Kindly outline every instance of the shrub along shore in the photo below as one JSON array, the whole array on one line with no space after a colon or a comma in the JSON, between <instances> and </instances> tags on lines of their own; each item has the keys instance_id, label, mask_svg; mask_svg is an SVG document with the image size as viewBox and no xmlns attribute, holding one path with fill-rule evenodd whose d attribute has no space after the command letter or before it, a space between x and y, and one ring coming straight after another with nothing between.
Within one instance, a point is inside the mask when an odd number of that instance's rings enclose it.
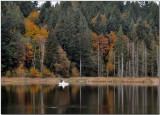
<instances>
[{"instance_id":1,"label":"shrub along shore","mask_svg":"<svg viewBox=\"0 0 160 115\"><path fill-rule=\"evenodd\" d=\"M138 78L134 77L127 77L123 78L119 77L79 77L61 78L60 77L58 78L53 77L47 78L35 78L17 77L11 77L13 78L6 77L2 77L1 80L1 85L25 85L40 84L44 84L51 85L51 84L55 85L59 83L62 79L67 82L68 82L72 85L104 85L128 85L145 86L158 86L159 84L159 78L157 77L142 77Z\"/></svg>"}]
</instances>

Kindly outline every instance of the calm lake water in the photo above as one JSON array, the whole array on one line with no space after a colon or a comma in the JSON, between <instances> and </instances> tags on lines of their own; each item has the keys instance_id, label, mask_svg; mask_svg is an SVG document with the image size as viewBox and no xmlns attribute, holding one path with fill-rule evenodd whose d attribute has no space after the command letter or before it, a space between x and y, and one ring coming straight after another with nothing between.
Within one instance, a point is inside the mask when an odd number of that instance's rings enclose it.
<instances>
[{"instance_id":1,"label":"calm lake water","mask_svg":"<svg viewBox=\"0 0 160 115\"><path fill-rule=\"evenodd\" d=\"M58 114L71 114L75 113L80 114L98 114L96 113L105 114L109 113L112 114L135 113L142 114L140 113L147 114L158 113L158 87L130 86L74 86L70 86L63 88L56 85L28 85L20 86L16 85L12 86L11 84L7 86L2 86L1 100L2 100L1 104L1 108L2 114L8 113L12 114L16 113L25 114L43 113L47 114L51 113Z\"/></svg>"}]
</instances>

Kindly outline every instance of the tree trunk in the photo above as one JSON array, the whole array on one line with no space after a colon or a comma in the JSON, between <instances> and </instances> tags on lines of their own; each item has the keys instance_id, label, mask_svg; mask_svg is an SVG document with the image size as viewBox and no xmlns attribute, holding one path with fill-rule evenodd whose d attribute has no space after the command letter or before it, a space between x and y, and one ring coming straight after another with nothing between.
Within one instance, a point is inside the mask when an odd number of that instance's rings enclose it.
<instances>
[{"instance_id":1,"label":"tree trunk","mask_svg":"<svg viewBox=\"0 0 160 115\"><path fill-rule=\"evenodd\" d=\"M124 67L123 66L124 66L123 63L123 53L122 51L122 68L121 77L123 77L123 71Z\"/></svg>"},{"instance_id":2,"label":"tree trunk","mask_svg":"<svg viewBox=\"0 0 160 115\"><path fill-rule=\"evenodd\" d=\"M159 52L158 57L159 59L158 60L159 64L157 68L158 68L158 75L160 78L160 40L159 43Z\"/></svg>"},{"instance_id":3,"label":"tree trunk","mask_svg":"<svg viewBox=\"0 0 160 115\"><path fill-rule=\"evenodd\" d=\"M158 72L159 64L159 46L157 49L157 77L159 74L159 70Z\"/></svg>"},{"instance_id":4,"label":"tree trunk","mask_svg":"<svg viewBox=\"0 0 160 115\"><path fill-rule=\"evenodd\" d=\"M36 66L35 67L36 64L35 59L36 51L36 47L35 45L34 52L33 64L34 70Z\"/></svg>"},{"instance_id":5,"label":"tree trunk","mask_svg":"<svg viewBox=\"0 0 160 115\"><path fill-rule=\"evenodd\" d=\"M120 75L120 58L119 60L120 56L118 54L118 78Z\"/></svg>"},{"instance_id":6,"label":"tree trunk","mask_svg":"<svg viewBox=\"0 0 160 115\"><path fill-rule=\"evenodd\" d=\"M80 78L81 76L81 65L82 67L81 62L81 49L80 52Z\"/></svg>"},{"instance_id":7,"label":"tree trunk","mask_svg":"<svg viewBox=\"0 0 160 115\"><path fill-rule=\"evenodd\" d=\"M136 52L137 52L136 55L136 75L138 78L139 74L139 70L138 65L139 67L138 62L139 58L138 60L139 56L138 55L138 45L135 47L137 47Z\"/></svg>"},{"instance_id":8,"label":"tree trunk","mask_svg":"<svg viewBox=\"0 0 160 115\"><path fill-rule=\"evenodd\" d=\"M115 63L115 51L114 54L114 78L115 76L115 68L116 70L115 66L116 68Z\"/></svg>"},{"instance_id":9,"label":"tree trunk","mask_svg":"<svg viewBox=\"0 0 160 115\"><path fill-rule=\"evenodd\" d=\"M82 71L81 66L82 68L82 64L81 61L82 63L81 56L81 39L79 40L80 44L80 73L79 71L80 75L80 78L82 74L81 73Z\"/></svg>"},{"instance_id":10,"label":"tree trunk","mask_svg":"<svg viewBox=\"0 0 160 115\"><path fill-rule=\"evenodd\" d=\"M43 68L44 56L44 47L45 47L43 43L41 46L42 53L41 62L41 77L43 77Z\"/></svg>"},{"instance_id":11,"label":"tree trunk","mask_svg":"<svg viewBox=\"0 0 160 115\"><path fill-rule=\"evenodd\" d=\"M145 78L147 75L147 49L145 45Z\"/></svg>"},{"instance_id":12,"label":"tree trunk","mask_svg":"<svg viewBox=\"0 0 160 115\"><path fill-rule=\"evenodd\" d=\"M135 71L134 66L134 41L132 44L132 77L136 76L134 75Z\"/></svg>"},{"instance_id":13,"label":"tree trunk","mask_svg":"<svg viewBox=\"0 0 160 115\"><path fill-rule=\"evenodd\" d=\"M129 67L129 76L131 76L131 71L130 62L130 58L129 61L129 65L128 63Z\"/></svg>"},{"instance_id":14,"label":"tree trunk","mask_svg":"<svg viewBox=\"0 0 160 115\"><path fill-rule=\"evenodd\" d=\"M144 41L143 44L143 55L142 59L143 57L142 62L142 72L143 74L142 75L144 76L144 72L145 66L144 61L145 55L144 57L145 53L144 55L145 52L144 47L145 49L144 45Z\"/></svg>"},{"instance_id":15,"label":"tree trunk","mask_svg":"<svg viewBox=\"0 0 160 115\"><path fill-rule=\"evenodd\" d=\"M97 55L98 63L98 78L100 76L99 73L100 75L99 68L100 70L99 65L99 42L98 44L98 54L97 52L98 56Z\"/></svg>"}]
</instances>

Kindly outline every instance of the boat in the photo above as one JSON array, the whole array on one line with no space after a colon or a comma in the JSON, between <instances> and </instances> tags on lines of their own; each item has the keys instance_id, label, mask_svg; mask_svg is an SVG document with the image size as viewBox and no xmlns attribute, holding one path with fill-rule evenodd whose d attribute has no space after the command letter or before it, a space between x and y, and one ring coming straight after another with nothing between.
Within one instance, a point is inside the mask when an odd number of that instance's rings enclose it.
<instances>
[{"instance_id":1,"label":"boat","mask_svg":"<svg viewBox=\"0 0 160 115\"><path fill-rule=\"evenodd\" d=\"M67 83L63 81L59 83L59 86L62 86L64 88L70 84L68 83Z\"/></svg>"}]
</instances>

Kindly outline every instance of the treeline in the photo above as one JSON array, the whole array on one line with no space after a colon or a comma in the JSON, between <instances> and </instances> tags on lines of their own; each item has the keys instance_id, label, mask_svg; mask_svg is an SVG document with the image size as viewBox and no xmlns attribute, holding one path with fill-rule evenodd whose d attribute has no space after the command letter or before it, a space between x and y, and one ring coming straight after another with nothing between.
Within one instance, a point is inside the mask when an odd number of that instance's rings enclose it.
<instances>
[{"instance_id":1,"label":"treeline","mask_svg":"<svg viewBox=\"0 0 160 115\"><path fill-rule=\"evenodd\" d=\"M157 76L158 72L159 32L159 6L154 2L120 2L116 1L112 2L106 1L97 2L75 1L69 2L71 1L57 3L54 7L48 0L39 9L37 6L38 2L21 1L13 2L1 2L2 8L1 12L2 22L1 29L2 36L1 40L2 47L1 45L2 56L1 60L2 66L2 75L7 76L27 76L31 77L38 76L44 77L51 76L61 76L65 77L74 76L114 76L123 77L128 76L132 77Z\"/></svg>"}]
</instances>

